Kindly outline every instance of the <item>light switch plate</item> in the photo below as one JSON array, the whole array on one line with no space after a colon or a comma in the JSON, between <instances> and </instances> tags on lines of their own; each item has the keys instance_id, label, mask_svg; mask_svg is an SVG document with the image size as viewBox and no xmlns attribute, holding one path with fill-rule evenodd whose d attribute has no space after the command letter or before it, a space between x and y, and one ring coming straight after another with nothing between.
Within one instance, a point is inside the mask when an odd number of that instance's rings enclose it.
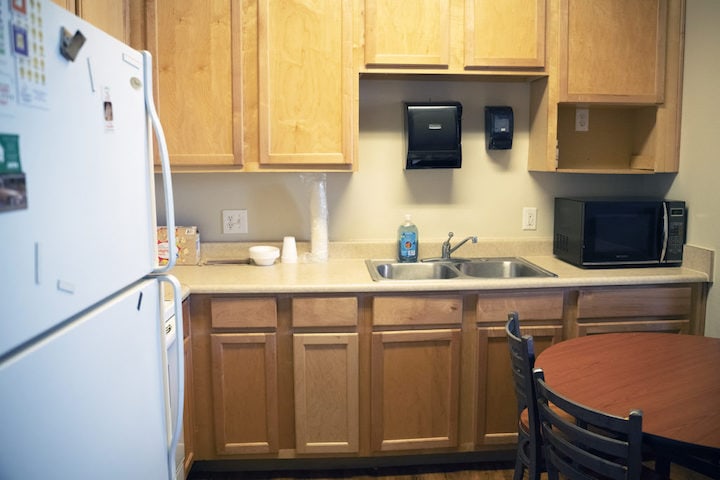
<instances>
[{"instance_id":1,"label":"light switch plate","mask_svg":"<svg viewBox=\"0 0 720 480\"><path fill-rule=\"evenodd\" d=\"M522 230L537 230L537 207L523 207L522 226Z\"/></svg>"},{"instance_id":2,"label":"light switch plate","mask_svg":"<svg viewBox=\"0 0 720 480\"><path fill-rule=\"evenodd\" d=\"M576 108L575 115L575 132L587 132L589 129L589 108Z\"/></svg>"},{"instance_id":3,"label":"light switch plate","mask_svg":"<svg viewBox=\"0 0 720 480\"><path fill-rule=\"evenodd\" d=\"M242 209L240 210L222 210L222 228L223 234L248 234L248 218L246 209Z\"/></svg>"}]
</instances>

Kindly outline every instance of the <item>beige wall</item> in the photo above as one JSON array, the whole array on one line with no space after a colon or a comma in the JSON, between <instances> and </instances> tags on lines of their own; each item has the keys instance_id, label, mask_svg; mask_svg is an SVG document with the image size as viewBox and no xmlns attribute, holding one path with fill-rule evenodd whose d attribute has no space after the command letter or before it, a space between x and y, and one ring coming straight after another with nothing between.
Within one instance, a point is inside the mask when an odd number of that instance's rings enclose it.
<instances>
[{"instance_id":1,"label":"beige wall","mask_svg":"<svg viewBox=\"0 0 720 480\"><path fill-rule=\"evenodd\" d=\"M720 163L718 143L720 101L717 80L720 76L720 3L716 0L688 0L685 86L680 174L619 176L531 173L526 170L529 86L524 83L488 83L477 81L363 80L360 89L359 171L353 174L327 174L330 241L393 240L404 213L411 213L420 230L420 240L442 240L450 229L459 237L474 234L486 238L551 238L553 196L575 194L626 194L670 196L690 202L689 242L720 250L720 188ZM187 174L174 176L177 223L199 225L202 241L278 241L285 235L294 235L301 240L310 238L307 176L299 174ZM463 169L456 170L403 171L403 160L405 155L402 102L456 100L463 103ZM511 105L515 114L515 138L512 150L488 152L484 145L484 105ZM248 209L249 235L221 235L221 209ZM707 334L720 337L720 293L711 289ZM530 233L520 229L522 206L538 207L538 230Z\"/></svg>"},{"instance_id":2,"label":"beige wall","mask_svg":"<svg viewBox=\"0 0 720 480\"><path fill-rule=\"evenodd\" d=\"M398 225L406 212L411 214L420 231L420 240L443 240L449 230L458 236L475 235L487 238L552 237L552 197L569 194L643 194L664 196L675 175L610 176L537 173L527 172L529 84L520 82L494 83L471 81L362 80L360 88L359 172L327 174L330 241L393 240ZM300 239L309 239L310 226L308 200L310 175L269 173L251 174L184 174L175 176L176 216L179 224L199 225L203 241L279 240L285 235L294 235ZM463 104L463 165L461 169L404 171L405 148L403 101L426 101L458 100ZM511 105L515 116L515 135L512 151L486 151L484 132L484 109L485 105ZM221 235L221 209L248 209L249 235ZM521 215L523 206L538 207L538 231L521 231Z\"/></svg>"},{"instance_id":3,"label":"beige wall","mask_svg":"<svg viewBox=\"0 0 720 480\"><path fill-rule=\"evenodd\" d=\"M720 165L720 90L719 86L720 70L720 0L688 0L686 14L686 40L680 170L669 194L674 197L686 199L689 205L688 242L715 250L715 276L720 273ZM711 286L707 312L706 335L720 338L720 289Z\"/></svg>"}]
</instances>

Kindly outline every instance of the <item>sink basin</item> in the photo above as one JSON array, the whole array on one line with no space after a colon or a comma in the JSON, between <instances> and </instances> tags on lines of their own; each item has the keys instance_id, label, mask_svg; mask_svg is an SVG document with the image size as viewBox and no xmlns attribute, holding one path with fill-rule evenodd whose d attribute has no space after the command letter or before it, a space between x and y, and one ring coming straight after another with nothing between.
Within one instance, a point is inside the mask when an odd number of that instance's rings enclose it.
<instances>
[{"instance_id":1,"label":"sink basin","mask_svg":"<svg viewBox=\"0 0 720 480\"><path fill-rule=\"evenodd\" d=\"M459 272L449 264L433 263L377 263L370 267L371 274L375 271L382 279L405 280L449 279L459 277Z\"/></svg>"},{"instance_id":2,"label":"sink basin","mask_svg":"<svg viewBox=\"0 0 720 480\"><path fill-rule=\"evenodd\" d=\"M486 258L468 258L439 261L435 258L433 261L414 263L400 263L390 260L366 260L366 265L374 281L391 280L432 280L493 279L531 277L552 277L557 276L519 257L488 257Z\"/></svg>"},{"instance_id":3,"label":"sink basin","mask_svg":"<svg viewBox=\"0 0 720 480\"><path fill-rule=\"evenodd\" d=\"M477 278L507 278L530 277L546 277L555 275L528 262L518 258L489 258L487 259L476 259L468 262L456 263L455 266L462 274Z\"/></svg>"}]
</instances>

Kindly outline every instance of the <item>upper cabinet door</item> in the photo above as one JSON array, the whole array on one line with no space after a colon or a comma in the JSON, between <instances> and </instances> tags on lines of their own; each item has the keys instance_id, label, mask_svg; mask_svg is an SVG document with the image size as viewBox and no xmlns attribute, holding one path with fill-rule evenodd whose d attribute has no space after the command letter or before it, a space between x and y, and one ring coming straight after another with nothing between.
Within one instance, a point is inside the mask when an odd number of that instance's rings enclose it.
<instances>
[{"instance_id":1,"label":"upper cabinet door","mask_svg":"<svg viewBox=\"0 0 720 480\"><path fill-rule=\"evenodd\" d=\"M141 4L144 14L144 37L140 42L153 54L155 101L164 130L173 169L189 169L227 167L239 168L242 164L240 113L241 83L232 81L240 64L239 40L241 7L237 2L226 0L207 2L203 0L142 0Z\"/></svg>"},{"instance_id":2,"label":"upper cabinet door","mask_svg":"<svg viewBox=\"0 0 720 480\"><path fill-rule=\"evenodd\" d=\"M465 68L540 68L545 66L545 34L546 4L545 0L465 0Z\"/></svg>"},{"instance_id":3,"label":"upper cabinet door","mask_svg":"<svg viewBox=\"0 0 720 480\"><path fill-rule=\"evenodd\" d=\"M529 69L536 73L543 73L545 63L545 36L546 0L415 0L409 3L398 0L355 0L358 5L357 14L363 21L359 41L363 46L362 69L367 72L476 74L499 73L509 75L517 75Z\"/></svg>"},{"instance_id":4,"label":"upper cabinet door","mask_svg":"<svg viewBox=\"0 0 720 480\"><path fill-rule=\"evenodd\" d=\"M53 2L73 13L121 41L129 43L128 12L128 4L126 0L119 1L115 0L53 0Z\"/></svg>"},{"instance_id":5,"label":"upper cabinet door","mask_svg":"<svg viewBox=\"0 0 720 480\"><path fill-rule=\"evenodd\" d=\"M560 102L662 103L664 99L667 0L561 0L560 25Z\"/></svg>"},{"instance_id":6,"label":"upper cabinet door","mask_svg":"<svg viewBox=\"0 0 720 480\"><path fill-rule=\"evenodd\" d=\"M353 166L356 99L352 55L352 0L288 0L281 2L258 0L258 70L259 106L258 110L259 162L261 166L303 167L341 167L351 170Z\"/></svg>"},{"instance_id":7,"label":"upper cabinet door","mask_svg":"<svg viewBox=\"0 0 720 480\"><path fill-rule=\"evenodd\" d=\"M451 0L416 0L408 4L394 0L364 0L365 10L365 65L370 66L401 67L407 66L441 68L447 69L450 65L451 19Z\"/></svg>"}]
</instances>

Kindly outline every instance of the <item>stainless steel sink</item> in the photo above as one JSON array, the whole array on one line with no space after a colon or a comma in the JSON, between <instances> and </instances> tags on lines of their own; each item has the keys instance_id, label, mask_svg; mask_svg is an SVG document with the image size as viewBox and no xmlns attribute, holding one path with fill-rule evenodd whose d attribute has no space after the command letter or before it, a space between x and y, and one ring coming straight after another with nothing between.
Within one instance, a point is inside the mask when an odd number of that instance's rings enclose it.
<instances>
[{"instance_id":1,"label":"stainless steel sink","mask_svg":"<svg viewBox=\"0 0 720 480\"><path fill-rule=\"evenodd\" d=\"M468 262L456 263L455 266L462 274L477 278L507 278L530 277L541 277L556 276L556 275L520 258L513 257L511 258L496 258L476 259Z\"/></svg>"},{"instance_id":2,"label":"stainless steel sink","mask_svg":"<svg viewBox=\"0 0 720 480\"><path fill-rule=\"evenodd\" d=\"M367 267L374 281L393 280L450 280L475 279L484 278L489 279L535 277L553 277L557 275L518 257L485 257L481 258L468 258L439 261L435 259L429 262L409 263L400 263L390 260L366 260Z\"/></svg>"},{"instance_id":3,"label":"stainless steel sink","mask_svg":"<svg viewBox=\"0 0 720 480\"><path fill-rule=\"evenodd\" d=\"M370 267L371 274L376 273L380 278L373 279L412 280L445 279L455 278L459 276L459 272L449 264L437 263L379 263Z\"/></svg>"}]
</instances>

